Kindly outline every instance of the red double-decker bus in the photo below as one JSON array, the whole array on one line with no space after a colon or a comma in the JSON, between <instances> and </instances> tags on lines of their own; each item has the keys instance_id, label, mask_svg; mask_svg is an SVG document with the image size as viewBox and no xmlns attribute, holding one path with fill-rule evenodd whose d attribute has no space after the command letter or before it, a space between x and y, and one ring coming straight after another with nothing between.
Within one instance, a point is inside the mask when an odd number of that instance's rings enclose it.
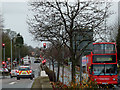
<instances>
[{"instance_id":1,"label":"red double-decker bus","mask_svg":"<svg viewBox=\"0 0 120 90\"><path fill-rule=\"evenodd\" d=\"M87 75L92 81L96 81L98 85L99 84L118 84L117 68L117 54L116 43L108 42L103 42L99 43L93 43L93 49L90 55L83 56L86 57L86 66L85 64L84 62L84 66L83 70L87 70L88 71L86 71L88 75ZM81 61L85 61L85 57L84 60ZM84 68L86 67L86 69Z\"/></svg>"}]
</instances>

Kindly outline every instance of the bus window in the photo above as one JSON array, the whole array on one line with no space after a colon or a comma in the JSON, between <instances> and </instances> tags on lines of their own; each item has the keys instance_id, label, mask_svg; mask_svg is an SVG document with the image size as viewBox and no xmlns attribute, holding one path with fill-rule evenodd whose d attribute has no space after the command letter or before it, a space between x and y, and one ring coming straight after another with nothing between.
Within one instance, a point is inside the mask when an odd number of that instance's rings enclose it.
<instances>
[{"instance_id":1,"label":"bus window","mask_svg":"<svg viewBox=\"0 0 120 90\"><path fill-rule=\"evenodd\" d=\"M93 54L101 54L112 53L116 53L115 49L115 45L113 44L94 44L93 47Z\"/></svg>"},{"instance_id":2,"label":"bus window","mask_svg":"<svg viewBox=\"0 0 120 90\"><path fill-rule=\"evenodd\" d=\"M93 65L93 75L104 75L104 65Z\"/></svg>"},{"instance_id":3,"label":"bus window","mask_svg":"<svg viewBox=\"0 0 120 90\"><path fill-rule=\"evenodd\" d=\"M116 65L106 65L106 75L113 75L118 72L115 70L117 69Z\"/></svg>"}]
</instances>

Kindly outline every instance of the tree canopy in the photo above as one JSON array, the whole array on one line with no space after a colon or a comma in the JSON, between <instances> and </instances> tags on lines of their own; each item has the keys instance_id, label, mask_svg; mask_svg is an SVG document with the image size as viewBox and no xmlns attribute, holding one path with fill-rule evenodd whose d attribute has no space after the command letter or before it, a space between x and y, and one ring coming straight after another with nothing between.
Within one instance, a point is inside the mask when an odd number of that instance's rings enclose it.
<instances>
[{"instance_id":1,"label":"tree canopy","mask_svg":"<svg viewBox=\"0 0 120 90\"><path fill-rule=\"evenodd\" d=\"M90 43L95 41L99 39L105 39L103 40L107 39L103 37L103 33L105 32L105 28L104 23L105 23L105 19L110 15L109 8L111 5L110 3L95 1L88 1L82 2L79 0L77 0L73 2L69 2L69 0L65 0L64 2L60 2L59 0L53 0L53 2L49 1L48 0L43 2L39 1L34 1L34 0L28 4L30 5L30 6L33 13L33 17L28 19L29 30L36 40L41 41L48 41L52 43L59 41L62 44L69 48L70 53L72 62L72 79L74 82L75 70L75 65L76 61L80 59L80 57L83 53L86 48ZM79 50L79 54L77 54L78 52L78 48ZM83 43L85 42L86 44Z\"/></svg>"}]
</instances>

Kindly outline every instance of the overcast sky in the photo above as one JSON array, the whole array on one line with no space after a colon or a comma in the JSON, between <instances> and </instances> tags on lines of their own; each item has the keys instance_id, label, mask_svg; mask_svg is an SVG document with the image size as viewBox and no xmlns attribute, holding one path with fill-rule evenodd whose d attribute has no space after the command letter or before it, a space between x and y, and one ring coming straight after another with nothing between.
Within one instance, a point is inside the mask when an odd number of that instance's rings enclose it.
<instances>
[{"instance_id":1,"label":"overcast sky","mask_svg":"<svg viewBox=\"0 0 120 90\"><path fill-rule=\"evenodd\" d=\"M27 2L2 2L2 12L4 20L4 23L5 29L11 29L12 31L16 31L16 32L21 34L23 36L24 40L24 42L28 45L30 45L34 47L38 46L36 47L41 47L40 41L38 44L37 42L33 40L32 36L29 32L28 27L26 22L27 20L27 15L29 15L28 10Z\"/></svg>"},{"instance_id":2,"label":"overcast sky","mask_svg":"<svg viewBox=\"0 0 120 90\"><path fill-rule=\"evenodd\" d=\"M16 31L17 33L21 33L21 34L24 38L24 42L28 45L30 45L34 47L41 47L42 45L42 43L40 42L33 41L32 35L28 32L28 27L26 22L27 18L27 14L29 17L27 2L29 0L1 0L2 4L2 12L4 20L4 25L6 29L11 29L12 31ZM112 16L110 20L111 23L117 19L117 18L116 16ZM116 13L118 9L117 10L117 5L115 5L111 8L113 8L113 10L115 10ZM116 0L114 1L118 1L120 0Z\"/></svg>"}]
</instances>

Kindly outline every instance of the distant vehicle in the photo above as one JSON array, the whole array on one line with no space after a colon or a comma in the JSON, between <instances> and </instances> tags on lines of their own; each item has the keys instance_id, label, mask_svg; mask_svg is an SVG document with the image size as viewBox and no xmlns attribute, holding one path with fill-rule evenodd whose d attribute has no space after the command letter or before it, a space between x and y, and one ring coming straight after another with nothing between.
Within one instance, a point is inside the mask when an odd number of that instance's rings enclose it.
<instances>
[{"instance_id":1,"label":"distant vehicle","mask_svg":"<svg viewBox=\"0 0 120 90\"><path fill-rule=\"evenodd\" d=\"M3 75L3 71L5 73L9 73L9 70L6 68L0 68L0 71Z\"/></svg>"},{"instance_id":2,"label":"distant vehicle","mask_svg":"<svg viewBox=\"0 0 120 90\"><path fill-rule=\"evenodd\" d=\"M31 57L27 56L23 58L23 63L26 64L31 64L30 58Z\"/></svg>"},{"instance_id":3,"label":"distant vehicle","mask_svg":"<svg viewBox=\"0 0 120 90\"><path fill-rule=\"evenodd\" d=\"M16 72L17 72L17 80L20 80L20 78L30 78L32 80L34 77L34 73L32 69L31 70L30 66L20 66Z\"/></svg>"},{"instance_id":4,"label":"distant vehicle","mask_svg":"<svg viewBox=\"0 0 120 90\"><path fill-rule=\"evenodd\" d=\"M7 69L8 69L10 73L11 70L11 66L9 65L7 65Z\"/></svg>"},{"instance_id":5,"label":"distant vehicle","mask_svg":"<svg viewBox=\"0 0 120 90\"><path fill-rule=\"evenodd\" d=\"M40 61L40 58L36 58L36 60Z\"/></svg>"},{"instance_id":6,"label":"distant vehicle","mask_svg":"<svg viewBox=\"0 0 120 90\"><path fill-rule=\"evenodd\" d=\"M38 58L36 58L34 62L35 63L40 63L42 61Z\"/></svg>"},{"instance_id":7,"label":"distant vehicle","mask_svg":"<svg viewBox=\"0 0 120 90\"><path fill-rule=\"evenodd\" d=\"M41 61L39 62L43 61L39 58L36 58L36 61Z\"/></svg>"},{"instance_id":8,"label":"distant vehicle","mask_svg":"<svg viewBox=\"0 0 120 90\"><path fill-rule=\"evenodd\" d=\"M17 61L15 59L13 62L14 67L15 66L17 65Z\"/></svg>"},{"instance_id":9,"label":"distant vehicle","mask_svg":"<svg viewBox=\"0 0 120 90\"><path fill-rule=\"evenodd\" d=\"M29 65L30 64L29 61L25 60L27 61L24 61L24 65L27 65L25 64Z\"/></svg>"},{"instance_id":10,"label":"distant vehicle","mask_svg":"<svg viewBox=\"0 0 120 90\"><path fill-rule=\"evenodd\" d=\"M24 66L30 66L30 64L24 64Z\"/></svg>"},{"instance_id":11,"label":"distant vehicle","mask_svg":"<svg viewBox=\"0 0 120 90\"><path fill-rule=\"evenodd\" d=\"M36 61L38 60L34 61L34 63L40 63L40 61Z\"/></svg>"},{"instance_id":12,"label":"distant vehicle","mask_svg":"<svg viewBox=\"0 0 120 90\"><path fill-rule=\"evenodd\" d=\"M17 75L17 71L16 73L17 69L16 67L15 69L11 70L10 75L11 79L12 77L16 77Z\"/></svg>"}]
</instances>

